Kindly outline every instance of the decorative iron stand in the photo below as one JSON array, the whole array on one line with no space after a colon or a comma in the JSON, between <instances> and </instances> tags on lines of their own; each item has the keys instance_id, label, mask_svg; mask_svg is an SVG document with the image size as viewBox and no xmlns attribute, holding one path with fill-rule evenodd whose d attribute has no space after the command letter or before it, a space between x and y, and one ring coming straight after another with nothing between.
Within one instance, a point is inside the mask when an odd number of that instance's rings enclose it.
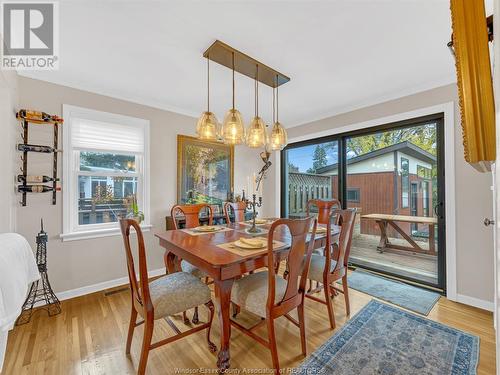
<instances>
[{"instance_id":1,"label":"decorative iron stand","mask_svg":"<svg viewBox=\"0 0 500 375\"><path fill-rule=\"evenodd\" d=\"M23 305L21 314L16 321L16 325L20 325L28 323L30 321L33 314L33 307L39 302L44 302L45 304L42 309L46 310L49 316L53 316L61 313L61 309L60 302L53 291L48 278L47 269L47 249L48 235L43 229L43 218L41 221L41 229L36 238L37 248L36 255L37 265L41 278L33 282L28 295Z\"/></svg>"},{"instance_id":2,"label":"decorative iron stand","mask_svg":"<svg viewBox=\"0 0 500 375\"><path fill-rule=\"evenodd\" d=\"M262 206L262 197L257 198L256 194L252 194L252 200L249 200L245 198L245 193L243 190L243 200L246 204L248 209L252 209L252 226L248 229L245 231L252 234L256 234L264 232L261 229L256 226L256 219L257 215L256 208Z\"/></svg>"}]
</instances>

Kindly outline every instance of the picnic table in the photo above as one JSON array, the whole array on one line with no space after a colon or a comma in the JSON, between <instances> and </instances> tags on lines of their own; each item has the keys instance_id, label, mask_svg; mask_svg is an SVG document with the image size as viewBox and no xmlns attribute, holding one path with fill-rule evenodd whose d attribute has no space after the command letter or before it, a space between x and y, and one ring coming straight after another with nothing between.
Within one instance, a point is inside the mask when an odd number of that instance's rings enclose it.
<instances>
[{"instance_id":1,"label":"picnic table","mask_svg":"<svg viewBox=\"0 0 500 375\"><path fill-rule=\"evenodd\" d=\"M367 220L374 220L379 224L381 235L380 242L377 248L378 251L383 252L387 249L393 249L409 251L437 256L435 244L435 225L437 225L437 218L431 217L397 215L381 214L369 214L361 216L361 218ZM429 250L424 249L407 233L397 224L399 222L421 224L428 225L429 231L429 235L428 239L429 243ZM404 246L391 243L387 234L387 229L389 225L396 230L411 246Z\"/></svg>"}]
</instances>

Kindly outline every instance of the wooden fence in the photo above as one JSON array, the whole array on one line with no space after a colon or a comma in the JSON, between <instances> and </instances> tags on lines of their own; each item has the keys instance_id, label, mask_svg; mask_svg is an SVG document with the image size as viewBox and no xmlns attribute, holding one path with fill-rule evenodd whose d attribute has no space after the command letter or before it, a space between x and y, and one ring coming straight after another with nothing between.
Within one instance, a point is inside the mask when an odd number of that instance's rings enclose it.
<instances>
[{"instance_id":1,"label":"wooden fence","mask_svg":"<svg viewBox=\"0 0 500 375\"><path fill-rule=\"evenodd\" d=\"M288 184L289 212L289 217L300 217L305 215L307 201L311 199L331 199L331 177L313 174L293 172L288 173Z\"/></svg>"}]
</instances>

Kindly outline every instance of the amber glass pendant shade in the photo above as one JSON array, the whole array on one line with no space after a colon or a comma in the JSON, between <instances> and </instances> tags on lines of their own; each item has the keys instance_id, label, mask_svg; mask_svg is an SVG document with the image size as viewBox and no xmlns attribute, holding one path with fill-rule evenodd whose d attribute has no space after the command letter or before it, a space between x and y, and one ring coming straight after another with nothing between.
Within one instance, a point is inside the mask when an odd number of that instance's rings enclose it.
<instances>
[{"instance_id":1,"label":"amber glass pendant shade","mask_svg":"<svg viewBox=\"0 0 500 375\"><path fill-rule=\"evenodd\" d=\"M287 142L287 133L285 129L279 122L275 122L271 131L270 142L270 146L271 150L275 151L279 151L284 149L285 146L286 148Z\"/></svg>"},{"instance_id":2,"label":"amber glass pendant shade","mask_svg":"<svg viewBox=\"0 0 500 375\"><path fill-rule=\"evenodd\" d=\"M247 147L256 148L264 147L266 144L266 129L265 125L263 121L260 117L254 117L248 128L246 140Z\"/></svg>"},{"instance_id":3,"label":"amber glass pendant shade","mask_svg":"<svg viewBox=\"0 0 500 375\"><path fill-rule=\"evenodd\" d=\"M220 135L222 140L225 144L234 145L238 145L244 143L245 139L245 128L241 114L238 110L235 109L235 75L234 56L233 52L232 59L232 108L227 112L223 122Z\"/></svg>"},{"instance_id":4,"label":"amber glass pendant shade","mask_svg":"<svg viewBox=\"0 0 500 375\"><path fill-rule=\"evenodd\" d=\"M279 121L279 113L278 98L279 96L278 91L278 87L276 87L276 93L273 88L273 120L274 124L270 135L268 143L268 147L273 151L281 151L286 147L287 143L287 134L286 130ZM279 79L276 77L276 81Z\"/></svg>"},{"instance_id":5,"label":"amber glass pendant shade","mask_svg":"<svg viewBox=\"0 0 500 375\"><path fill-rule=\"evenodd\" d=\"M213 113L206 111L200 117L197 124L196 131L198 138L202 140L217 141L219 133L219 127L217 119Z\"/></svg>"},{"instance_id":6,"label":"amber glass pendant shade","mask_svg":"<svg viewBox=\"0 0 500 375\"><path fill-rule=\"evenodd\" d=\"M210 111L210 59L211 58L207 57L207 110L203 112L199 119L197 123L196 130L197 136L200 140L213 141L218 141L220 136L220 127L215 114Z\"/></svg>"},{"instance_id":7,"label":"amber glass pendant shade","mask_svg":"<svg viewBox=\"0 0 500 375\"><path fill-rule=\"evenodd\" d=\"M222 127L221 134L222 139L224 143L232 145L238 145L244 143L245 137L245 129L243 121L241 114L238 110L234 109L230 109L226 114Z\"/></svg>"}]
</instances>

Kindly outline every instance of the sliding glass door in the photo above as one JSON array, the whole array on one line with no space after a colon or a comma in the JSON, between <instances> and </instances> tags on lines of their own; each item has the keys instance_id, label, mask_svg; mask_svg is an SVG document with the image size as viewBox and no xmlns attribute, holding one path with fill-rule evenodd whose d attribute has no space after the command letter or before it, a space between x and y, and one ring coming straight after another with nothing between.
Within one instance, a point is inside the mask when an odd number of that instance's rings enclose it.
<instances>
[{"instance_id":1,"label":"sliding glass door","mask_svg":"<svg viewBox=\"0 0 500 375\"><path fill-rule=\"evenodd\" d=\"M286 217L301 217L305 215L305 203L312 198L328 199L335 198L342 202L343 207L356 208L358 212L351 248L350 264L445 290L444 217L443 123L442 114L399 123L383 125L378 127L289 145L282 153L282 215Z\"/></svg>"}]
</instances>

